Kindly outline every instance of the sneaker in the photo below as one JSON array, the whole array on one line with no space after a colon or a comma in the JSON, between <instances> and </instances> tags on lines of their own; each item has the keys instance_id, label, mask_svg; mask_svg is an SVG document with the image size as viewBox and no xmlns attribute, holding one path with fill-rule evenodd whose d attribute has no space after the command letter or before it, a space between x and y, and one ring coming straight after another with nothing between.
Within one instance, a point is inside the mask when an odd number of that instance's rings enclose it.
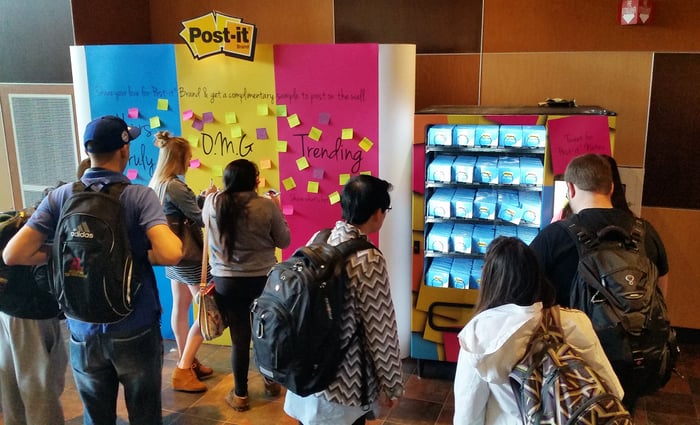
<instances>
[{"instance_id":1,"label":"sneaker","mask_svg":"<svg viewBox=\"0 0 700 425\"><path fill-rule=\"evenodd\" d=\"M192 368L182 369L176 366L173 371L172 380L173 390L187 392L202 392L207 391L207 386L198 380L194 370Z\"/></svg>"},{"instance_id":2,"label":"sneaker","mask_svg":"<svg viewBox=\"0 0 700 425\"><path fill-rule=\"evenodd\" d=\"M281 386L279 383L266 379L268 378L263 378L264 381L265 391L266 396L273 397L278 397L281 391Z\"/></svg>"},{"instance_id":3,"label":"sneaker","mask_svg":"<svg viewBox=\"0 0 700 425\"><path fill-rule=\"evenodd\" d=\"M204 365L196 358L195 357L192 367L198 379L204 378L209 376L213 374L213 370L211 367Z\"/></svg>"},{"instance_id":4,"label":"sneaker","mask_svg":"<svg viewBox=\"0 0 700 425\"><path fill-rule=\"evenodd\" d=\"M225 398L225 400L230 407L239 412L247 411L250 408L248 396L241 397L236 395L234 390L231 390Z\"/></svg>"}]
</instances>

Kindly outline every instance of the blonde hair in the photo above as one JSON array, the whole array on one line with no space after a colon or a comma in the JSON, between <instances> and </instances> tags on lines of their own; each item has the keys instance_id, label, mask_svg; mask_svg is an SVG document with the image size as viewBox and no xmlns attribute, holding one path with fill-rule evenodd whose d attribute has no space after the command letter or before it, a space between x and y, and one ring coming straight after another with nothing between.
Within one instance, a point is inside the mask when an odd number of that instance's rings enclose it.
<instances>
[{"instance_id":1,"label":"blonde hair","mask_svg":"<svg viewBox=\"0 0 700 425\"><path fill-rule=\"evenodd\" d=\"M187 161L187 156L191 154L191 145L182 137L171 136L168 131L158 131L154 144L159 148L159 154L158 159L154 173L148 185L155 190L160 184L168 181L178 175L183 174L187 171L188 166Z\"/></svg>"}]
</instances>

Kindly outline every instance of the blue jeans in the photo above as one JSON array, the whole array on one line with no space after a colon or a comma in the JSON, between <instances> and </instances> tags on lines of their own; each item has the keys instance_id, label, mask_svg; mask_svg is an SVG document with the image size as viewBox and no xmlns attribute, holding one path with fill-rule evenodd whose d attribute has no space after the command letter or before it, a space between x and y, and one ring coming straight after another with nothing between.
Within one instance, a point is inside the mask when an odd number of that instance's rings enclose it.
<instances>
[{"instance_id":1,"label":"blue jeans","mask_svg":"<svg viewBox=\"0 0 700 425\"><path fill-rule=\"evenodd\" d=\"M84 425L108 425L116 423L116 408L119 384L123 384L130 425L162 425L161 388L161 380L163 361L163 344L159 323L158 325L128 334L104 334L90 335L80 342L71 334L70 347L70 358L75 382L84 407Z\"/></svg>"}]
</instances>

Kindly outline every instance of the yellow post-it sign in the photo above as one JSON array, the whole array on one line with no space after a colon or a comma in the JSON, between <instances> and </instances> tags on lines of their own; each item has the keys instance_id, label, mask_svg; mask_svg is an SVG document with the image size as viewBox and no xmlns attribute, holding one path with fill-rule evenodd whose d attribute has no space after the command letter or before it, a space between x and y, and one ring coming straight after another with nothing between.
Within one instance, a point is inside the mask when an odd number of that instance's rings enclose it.
<instances>
[{"instance_id":1,"label":"yellow post-it sign","mask_svg":"<svg viewBox=\"0 0 700 425\"><path fill-rule=\"evenodd\" d=\"M367 170L368 171L362 171L358 174L365 175L372 175L371 171Z\"/></svg>"},{"instance_id":2,"label":"yellow post-it sign","mask_svg":"<svg viewBox=\"0 0 700 425\"><path fill-rule=\"evenodd\" d=\"M225 115L225 122L228 124L234 124L238 122L236 112L227 112Z\"/></svg>"},{"instance_id":3,"label":"yellow post-it sign","mask_svg":"<svg viewBox=\"0 0 700 425\"><path fill-rule=\"evenodd\" d=\"M194 148L198 147L199 143L199 137L194 135L190 135L192 136L188 136L187 141L188 139L189 144Z\"/></svg>"},{"instance_id":4,"label":"yellow post-it sign","mask_svg":"<svg viewBox=\"0 0 700 425\"><path fill-rule=\"evenodd\" d=\"M336 191L335 191L328 196L330 204L333 205L339 202L340 202L340 194Z\"/></svg>"},{"instance_id":5,"label":"yellow post-it sign","mask_svg":"<svg viewBox=\"0 0 700 425\"><path fill-rule=\"evenodd\" d=\"M323 131L315 127L310 128L309 137L310 138L316 141L319 141Z\"/></svg>"},{"instance_id":6,"label":"yellow post-it sign","mask_svg":"<svg viewBox=\"0 0 700 425\"><path fill-rule=\"evenodd\" d=\"M212 166L212 175L216 177L220 177L223 176L223 167L219 165L216 165Z\"/></svg>"},{"instance_id":7,"label":"yellow post-it sign","mask_svg":"<svg viewBox=\"0 0 700 425\"><path fill-rule=\"evenodd\" d=\"M366 152L367 152L372 148L373 144L373 142L369 139L366 137L365 137L360 141L359 146Z\"/></svg>"},{"instance_id":8,"label":"yellow post-it sign","mask_svg":"<svg viewBox=\"0 0 700 425\"><path fill-rule=\"evenodd\" d=\"M307 186L307 192L312 193L318 193L319 189L319 182L313 181L308 181Z\"/></svg>"},{"instance_id":9,"label":"yellow post-it sign","mask_svg":"<svg viewBox=\"0 0 700 425\"><path fill-rule=\"evenodd\" d=\"M290 128L293 128L298 126L302 123L301 122L297 114L290 115L292 116L287 117L287 120Z\"/></svg>"},{"instance_id":10,"label":"yellow post-it sign","mask_svg":"<svg viewBox=\"0 0 700 425\"><path fill-rule=\"evenodd\" d=\"M272 161L269 159L264 159L260 161L260 168L263 169L271 169L272 167Z\"/></svg>"},{"instance_id":11,"label":"yellow post-it sign","mask_svg":"<svg viewBox=\"0 0 700 425\"><path fill-rule=\"evenodd\" d=\"M163 99L161 98L157 100L157 110L161 110L166 111L168 110L168 99Z\"/></svg>"},{"instance_id":12,"label":"yellow post-it sign","mask_svg":"<svg viewBox=\"0 0 700 425\"><path fill-rule=\"evenodd\" d=\"M287 105L276 105L276 116L282 117L286 117L287 115Z\"/></svg>"},{"instance_id":13,"label":"yellow post-it sign","mask_svg":"<svg viewBox=\"0 0 700 425\"><path fill-rule=\"evenodd\" d=\"M285 188L288 191L295 188L296 186L295 179L294 181L293 177L288 177L282 181L283 185Z\"/></svg>"},{"instance_id":14,"label":"yellow post-it sign","mask_svg":"<svg viewBox=\"0 0 700 425\"><path fill-rule=\"evenodd\" d=\"M288 145L287 141L279 140L276 143L276 148L277 152L287 152L288 146Z\"/></svg>"},{"instance_id":15,"label":"yellow post-it sign","mask_svg":"<svg viewBox=\"0 0 700 425\"><path fill-rule=\"evenodd\" d=\"M309 165L308 161L306 157L301 157L296 160L296 163L299 170L303 170L309 167Z\"/></svg>"},{"instance_id":16,"label":"yellow post-it sign","mask_svg":"<svg viewBox=\"0 0 700 425\"><path fill-rule=\"evenodd\" d=\"M347 183L351 176L350 174L339 174L339 183L340 185L344 185Z\"/></svg>"},{"instance_id":17,"label":"yellow post-it sign","mask_svg":"<svg viewBox=\"0 0 700 425\"><path fill-rule=\"evenodd\" d=\"M261 116L265 116L269 114L268 113L269 109L267 104L258 104L257 107L257 114Z\"/></svg>"},{"instance_id":18,"label":"yellow post-it sign","mask_svg":"<svg viewBox=\"0 0 700 425\"><path fill-rule=\"evenodd\" d=\"M153 116L155 117L151 117L149 121L150 128L154 129L157 128L158 128L162 125L158 116Z\"/></svg>"},{"instance_id":19,"label":"yellow post-it sign","mask_svg":"<svg viewBox=\"0 0 700 425\"><path fill-rule=\"evenodd\" d=\"M353 137L354 132L352 128L343 128L341 134L341 139L344 140L351 140Z\"/></svg>"},{"instance_id":20,"label":"yellow post-it sign","mask_svg":"<svg viewBox=\"0 0 700 425\"><path fill-rule=\"evenodd\" d=\"M243 132L242 128L238 125L236 125L231 128L231 136L234 138L239 138L243 136Z\"/></svg>"}]
</instances>

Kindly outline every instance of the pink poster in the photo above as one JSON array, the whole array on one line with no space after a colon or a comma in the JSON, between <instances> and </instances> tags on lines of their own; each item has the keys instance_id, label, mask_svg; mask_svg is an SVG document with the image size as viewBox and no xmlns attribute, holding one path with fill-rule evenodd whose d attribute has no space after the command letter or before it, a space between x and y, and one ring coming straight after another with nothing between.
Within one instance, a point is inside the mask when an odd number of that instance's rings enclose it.
<instances>
[{"instance_id":1,"label":"pink poster","mask_svg":"<svg viewBox=\"0 0 700 425\"><path fill-rule=\"evenodd\" d=\"M286 218L293 232L291 246L282 253L285 259L297 247L305 244L311 235L319 229L332 226L341 218L340 195L343 185L349 177L362 173L378 175L378 44L342 45L274 45L274 61L278 136L281 201Z\"/></svg>"},{"instance_id":2,"label":"pink poster","mask_svg":"<svg viewBox=\"0 0 700 425\"><path fill-rule=\"evenodd\" d=\"M554 175L563 174L570 160L579 155L587 153L611 154L610 135L607 116L601 115L580 115L556 119L551 119L547 122L549 142L551 151L552 169Z\"/></svg>"}]
</instances>

